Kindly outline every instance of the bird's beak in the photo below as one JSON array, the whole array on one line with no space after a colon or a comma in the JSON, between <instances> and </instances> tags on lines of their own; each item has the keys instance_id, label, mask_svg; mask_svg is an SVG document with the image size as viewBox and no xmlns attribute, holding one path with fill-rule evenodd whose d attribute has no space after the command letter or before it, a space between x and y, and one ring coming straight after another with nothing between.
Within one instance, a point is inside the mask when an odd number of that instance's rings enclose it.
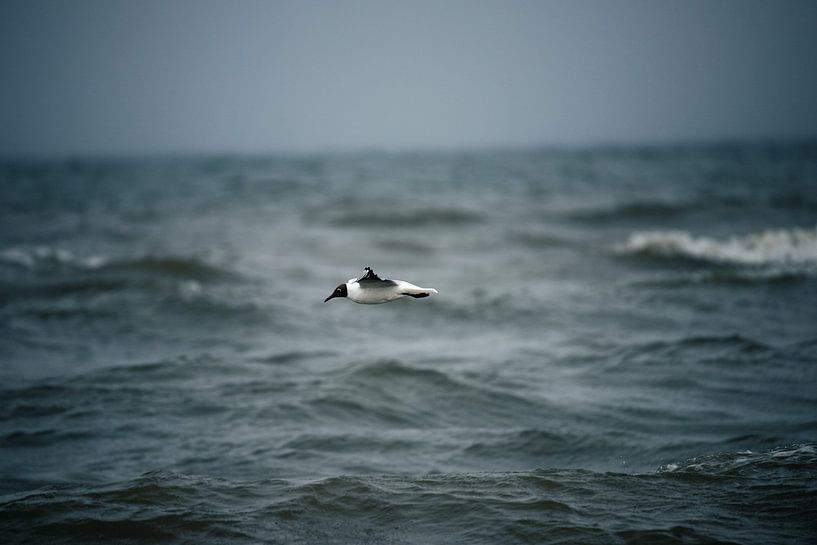
<instances>
[{"instance_id":1,"label":"bird's beak","mask_svg":"<svg viewBox=\"0 0 817 545\"><path fill-rule=\"evenodd\" d=\"M329 300L334 298L337 296L333 293L324 300L324 303L328 302Z\"/></svg>"}]
</instances>

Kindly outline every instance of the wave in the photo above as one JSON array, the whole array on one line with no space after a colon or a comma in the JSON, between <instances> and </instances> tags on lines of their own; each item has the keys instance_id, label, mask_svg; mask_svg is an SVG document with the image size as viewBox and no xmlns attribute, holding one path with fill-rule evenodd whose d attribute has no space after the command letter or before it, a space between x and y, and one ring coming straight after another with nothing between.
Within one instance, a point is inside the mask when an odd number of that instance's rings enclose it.
<instances>
[{"instance_id":1,"label":"wave","mask_svg":"<svg viewBox=\"0 0 817 545\"><path fill-rule=\"evenodd\" d=\"M570 221L591 225L648 221L663 221L667 219L676 219L681 217L715 213L719 211L770 212L794 212L807 213L817 210L817 200L798 192L791 192L765 196L749 194L745 195L725 194L717 194L687 198L640 198L603 205L578 207L564 211L560 216Z\"/></svg>"},{"instance_id":2,"label":"wave","mask_svg":"<svg viewBox=\"0 0 817 545\"><path fill-rule=\"evenodd\" d=\"M60 542L107 543L128 535L134 542L205 543L477 543L521 542L552 543L806 543L814 533L817 508L813 478L817 465L817 448L812 444L786 446L759 453L743 451L691 459L644 474L602 473L578 469L544 469L514 472L445 473L422 475L345 475L314 479L286 480L277 478L247 481L155 470L132 479L98 483L59 484L0 496L0 536L4 543Z\"/></svg>"},{"instance_id":3,"label":"wave","mask_svg":"<svg viewBox=\"0 0 817 545\"><path fill-rule=\"evenodd\" d=\"M0 263L30 269L52 268L56 266L64 266L88 269L94 269L106 263L108 259L98 256L92 256L81 259L68 249L45 246L36 246L34 247L14 247L0 251Z\"/></svg>"},{"instance_id":4,"label":"wave","mask_svg":"<svg viewBox=\"0 0 817 545\"><path fill-rule=\"evenodd\" d=\"M610 449L614 447L601 436L592 437L586 434L574 433L559 429L547 430L535 428L526 428L517 430L505 431L497 433L485 433L478 439L463 449L463 454L483 459L490 459L501 460L507 465L518 461L529 463L534 460L551 459L557 458L569 451L569 458L575 461L579 456L593 451L597 452L604 449Z\"/></svg>"},{"instance_id":5,"label":"wave","mask_svg":"<svg viewBox=\"0 0 817 545\"><path fill-rule=\"evenodd\" d=\"M314 212L307 215L307 219L325 221L334 226L355 228L370 227L393 227L397 228L428 227L462 227L482 222L485 218L483 214L478 211L470 209L450 207L428 206L414 208L402 206L372 204L364 207L352 206L349 210L329 211L324 213Z\"/></svg>"},{"instance_id":6,"label":"wave","mask_svg":"<svg viewBox=\"0 0 817 545\"><path fill-rule=\"evenodd\" d=\"M353 364L349 368L339 371L337 380L354 387L365 386L373 391L381 391L387 394L396 387L415 394L418 400L425 400L417 404L439 421L444 421L448 418L469 420L469 414L480 414L484 424L489 422L492 417L511 414L521 414L542 408L540 400L530 399L514 391L473 379L473 378L428 367L416 367L391 358L360 364Z\"/></svg>"},{"instance_id":7,"label":"wave","mask_svg":"<svg viewBox=\"0 0 817 545\"><path fill-rule=\"evenodd\" d=\"M330 382L316 394L309 395L305 404L314 418L319 421L365 422L369 425L390 429L395 427L436 429L447 426L466 427L473 424L475 414L479 415L480 426L503 425L515 415L536 413L547 409L549 405L546 400L530 399L512 390L474 380L459 374L428 367L417 367L392 359L355 362L331 372ZM399 397L395 395L396 390L402 393ZM359 395L364 390L367 396Z\"/></svg>"},{"instance_id":8,"label":"wave","mask_svg":"<svg viewBox=\"0 0 817 545\"><path fill-rule=\"evenodd\" d=\"M197 257L174 255L154 255L148 254L122 258L112 258L98 255L78 256L69 249L44 246L16 247L0 251L0 264L10 265L37 272L52 272L56 267L83 272L119 272L147 274L204 281L234 278L239 275L233 271L207 262Z\"/></svg>"},{"instance_id":9,"label":"wave","mask_svg":"<svg viewBox=\"0 0 817 545\"><path fill-rule=\"evenodd\" d=\"M813 276L808 268L802 267L797 268L765 267L765 268L714 270L697 271L671 278L663 278L633 281L631 285L635 287L643 287L670 288L699 285L749 286L762 284L784 286L795 285L808 280Z\"/></svg>"},{"instance_id":10,"label":"wave","mask_svg":"<svg viewBox=\"0 0 817 545\"><path fill-rule=\"evenodd\" d=\"M101 264L95 268L102 271L120 271L153 274L161 276L188 279L203 282L235 278L237 274L233 271L210 264L197 258L176 256L152 256L148 255L119 261L113 261Z\"/></svg>"},{"instance_id":11,"label":"wave","mask_svg":"<svg viewBox=\"0 0 817 545\"><path fill-rule=\"evenodd\" d=\"M660 467L657 474L695 474L715 477L720 476L744 476L751 477L759 473L787 471L817 471L817 445L811 444L796 444L776 447L768 451L756 452L749 450L738 452L729 452L693 458L677 463L671 463Z\"/></svg>"},{"instance_id":12,"label":"wave","mask_svg":"<svg viewBox=\"0 0 817 545\"><path fill-rule=\"evenodd\" d=\"M624 243L615 246L614 250L620 255L643 256L668 260L678 260L725 265L748 266L784 266L789 267L804 266L809 268L817 266L817 227L809 229L803 228L768 230L740 237L736 236L725 239L718 239L704 236L696 237L684 231L641 231L632 233Z\"/></svg>"},{"instance_id":13,"label":"wave","mask_svg":"<svg viewBox=\"0 0 817 545\"><path fill-rule=\"evenodd\" d=\"M675 202L660 200L637 200L610 206L594 208L582 208L566 212L566 217L571 220L584 223L606 223L621 220L628 221L663 219L669 216L675 216L691 211L696 211L700 209L699 203L679 201Z\"/></svg>"},{"instance_id":14,"label":"wave","mask_svg":"<svg viewBox=\"0 0 817 545\"><path fill-rule=\"evenodd\" d=\"M338 356L336 352L327 350L317 350L297 351L291 351L279 352L261 356L250 358L250 361L266 364L277 365L289 365L308 360L325 358Z\"/></svg>"},{"instance_id":15,"label":"wave","mask_svg":"<svg viewBox=\"0 0 817 545\"><path fill-rule=\"evenodd\" d=\"M676 339L626 345L610 351L601 368L593 365L592 373L610 373L620 377L627 372L630 381L636 384L647 383L654 387L676 388L680 386L700 391L716 388L729 376L756 376L767 371L767 366L773 363L780 369L787 367L787 363L798 359L799 346L769 346L751 338L738 335L689 336ZM619 411L626 412L629 407L618 407ZM683 368L686 372L678 374L678 367ZM645 368L649 368L650 372L645 374ZM654 416L659 417L657 411Z\"/></svg>"},{"instance_id":16,"label":"wave","mask_svg":"<svg viewBox=\"0 0 817 545\"><path fill-rule=\"evenodd\" d=\"M737 354L764 353L770 351L771 347L751 338L737 334L729 335L696 335L684 337L671 341L661 341L628 347L628 350L633 350L637 353L647 352L652 353L664 353L688 350L701 350L705 353L725 349L734 350Z\"/></svg>"},{"instance_id":17,"label":"wave","mask_svg":"<svg viewBox=\"0 0 817 545\"><path fill-rule=\"evenodd\" d=\"M74 431L60 431L51 429L37 431L17 430L10 432L0 436L0 449L9 448L16 448L50 446L58 442L69 440L80 440L95 437L94 433L90 432Z\"/></svg>"}]
</instances>

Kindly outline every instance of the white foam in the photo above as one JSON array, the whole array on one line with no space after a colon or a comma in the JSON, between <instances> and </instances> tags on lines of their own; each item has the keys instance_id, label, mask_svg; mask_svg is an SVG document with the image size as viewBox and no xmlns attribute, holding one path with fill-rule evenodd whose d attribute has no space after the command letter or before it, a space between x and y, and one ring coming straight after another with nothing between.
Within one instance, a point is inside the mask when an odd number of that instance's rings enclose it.
<instances>
[{"instance_id":1,"label":"white foam","mask_svg":"<svg viewBox=\"0 0 817 545\"><path fill-rule=\"evenodd\" d=\"M98 268L107 263L107 259L100 256L92 256L84 258L79 258L72 251L62 248L57 248L46 246L37 246L33 247L14 247L0 251L0 262L12 264L27 268L34 268L41 265L55 264L73 266L92 269Z\"/></svg>"},{"instance_id":2,"label":"white foam","mask_svg":"<svg viewBox=\"0 0 817 545\"><path fill-rule=\"evenodd\" d=\"M744 236L721 239L706 237L695 237L684 231L645 231L632 233L626 242L615 247L616 251L626 254L648 254L669 257L684 257L728 264L747 265L756 265L817 264L817 227L810 229L790 229L768 230Z\"/></svg>"}]
</instances>

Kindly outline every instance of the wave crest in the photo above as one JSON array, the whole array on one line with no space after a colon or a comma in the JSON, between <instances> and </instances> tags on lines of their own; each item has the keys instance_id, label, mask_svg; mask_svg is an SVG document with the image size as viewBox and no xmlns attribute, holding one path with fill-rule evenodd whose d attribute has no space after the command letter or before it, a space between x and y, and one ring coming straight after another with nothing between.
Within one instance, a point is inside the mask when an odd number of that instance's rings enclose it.
<instances>
[{"instance_id":1,"label":"wave crest","mask_svg":"<svg viewBox=\"0 0 817 545\"><path fill-rule=\"evenodd\" d=\"M751 266L778 265L817 265L817 226L810 229L795 228L791 229L768 230L740 237L735 236L725 239L718 239L707 237L696 237L684 231L640 231L632 233L626 241L614 248L618 254L655 257L666 259L680 259L728 265Z\"/></svg>"},{"instance_id":2,"label":"wave crest","mask_svg":"<svg viewBox=\"0 0 817 545\"><path fill-rule=\"evenodd\" d=\"M719 476L723 475L740 476L750 476L762 471L768 472L775 471L812 471L817 468L817 446L813 444L796 444L777 447L771 450L762 452L754 452L750 450L739 452L730 452L694 458L678 463L667 464L659 468L657 474L698 474Z\"/></svg>"},{"instance_id":3,"label":"wave crest","mask_svg":"<svg viewBox=\"0 0 817 545\"><path fill-rule=\"evenodd\" d=\"M43 267L65 266L92 269L102 266L108 261L104 258L97 256L82 258L78 257L71 251L66 249L47 246L37 246L33 247L14 247L0 251L0 262L9 265L13 265L27 269L33 269Z\"/></svg>"},{"instance_id":4,"label":"wave crest","mask_svg":"<svg viewBox=\"0 0 817 545\"><path fill-rule=\"evenodd\" d=\"M52 273L55 269L70 272L97 273L113 272L174 277L203 281L229 279L239 276L235 272L194 256L176 255L172 254L162 255L145 254L121 258L114 258L96 255L86 256L79 256L70 250L64 248L44 246L34 247L14 247L0 251L0 264L17 267L37 273Z\"/></svg>"}]
</instances>

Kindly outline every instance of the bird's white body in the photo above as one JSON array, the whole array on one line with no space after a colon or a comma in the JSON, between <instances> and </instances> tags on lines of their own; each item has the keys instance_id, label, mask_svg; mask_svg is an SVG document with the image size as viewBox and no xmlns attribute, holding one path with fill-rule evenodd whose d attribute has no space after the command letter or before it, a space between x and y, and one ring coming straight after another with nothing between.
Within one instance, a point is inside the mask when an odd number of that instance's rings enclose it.
<instances>
[{"instance_id":1,"label":"bird's white body","mask_svg":"<svg viewBox=\"0 0 817 545\"><path fill-rule=\"evenodd\" d=\"M438 293L436 289L430 288L423 288L402 280L391 280L382 282L382 285L367 286L365 281L363 285L355 279L351 279L346 284L348 298L353 301L360 304L378 304L385 303L409 296L415 297L419 296L424 297L429 295Z\"/></svg>"},{"instance_id":2,"label":"bird's white body","mask_svg":"<svg viewBox=\"0 0 817 545\"><path fill-rule=\"evenodd\" d=\"M436 289L430 288L423 288L402 280L381 279L370 267L365 267L366 274L358 279L353 278L343 284L339 284L332 293L323 302L327 302L334 298L347 298L359 304L378 304L385 303L406 297L423 298L438 293Z\"/></svg>"}]
</instances>

